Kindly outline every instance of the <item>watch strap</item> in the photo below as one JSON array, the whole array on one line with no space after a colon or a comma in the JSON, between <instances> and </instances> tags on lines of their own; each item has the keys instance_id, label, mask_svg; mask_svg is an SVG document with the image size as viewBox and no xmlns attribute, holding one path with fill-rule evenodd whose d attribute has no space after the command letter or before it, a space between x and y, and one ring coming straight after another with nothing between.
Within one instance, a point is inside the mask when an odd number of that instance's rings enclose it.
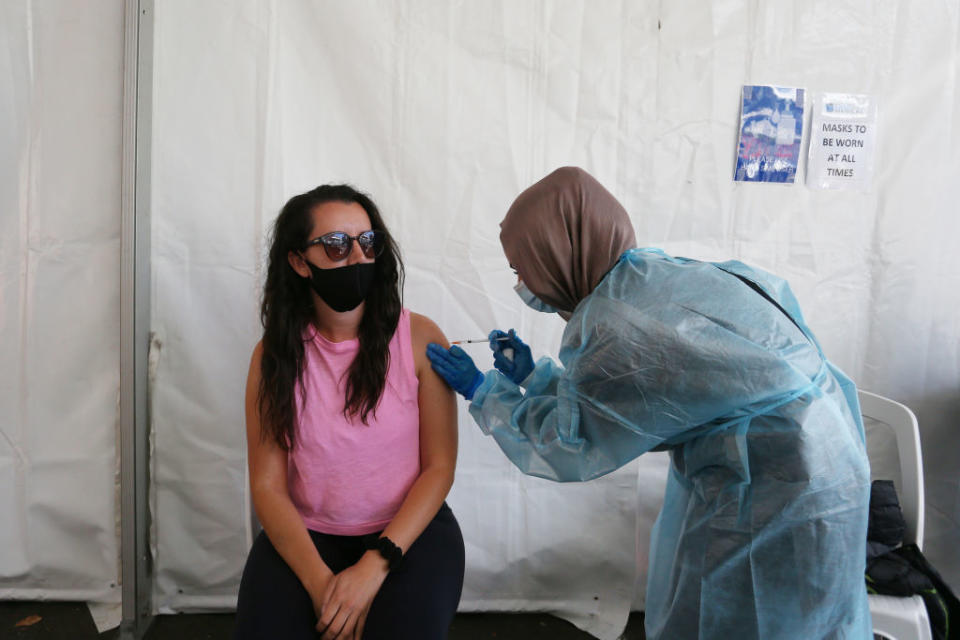
<instances>
[{"instance_id":1,"label":"watch strap","mask_svg":"<svg viewBox=\"0 0 960 640\"><path fill-rule=\"evenodd\" d=\"M364 541L365 549L378 551L383 558L387 560L389 570L392 571L398 568L403 561L404 555L401 549L389 538L385 536L368 536Z\"/></svg>"}]
</instances>

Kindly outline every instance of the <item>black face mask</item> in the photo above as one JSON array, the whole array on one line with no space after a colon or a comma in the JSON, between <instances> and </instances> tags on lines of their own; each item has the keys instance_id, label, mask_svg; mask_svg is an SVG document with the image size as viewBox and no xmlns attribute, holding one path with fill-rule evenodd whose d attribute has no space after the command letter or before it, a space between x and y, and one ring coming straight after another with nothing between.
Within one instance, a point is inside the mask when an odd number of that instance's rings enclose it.
<instances>
[{"instance_id":1,"label":"black face mask","mask_svg":"<svg viewBox=\"0 0 960 640\"><path fill-rule=\"evenodd\" d=\"M352 265L336 268L322 269L305 260L311 271L310 284L317 295L336 312L344 312L352 310L365 300L372 284L375 271L375 263L357 263Z\"/></svg>"}]
</instances>

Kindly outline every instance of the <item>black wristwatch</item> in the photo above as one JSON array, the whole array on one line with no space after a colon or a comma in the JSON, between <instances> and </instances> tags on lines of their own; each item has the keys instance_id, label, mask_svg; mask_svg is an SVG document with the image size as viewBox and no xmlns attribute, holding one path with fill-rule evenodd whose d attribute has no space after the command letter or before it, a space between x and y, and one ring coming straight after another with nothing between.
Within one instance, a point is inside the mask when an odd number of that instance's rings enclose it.
<instances>
[{"instance_id":1,"label":"black wristwatch","mask_svg":"<svg viewBox=\"0 0 960 640\"><path fill-rule=\"evenodd\" d=\"M367 550L375 550L379 552L381 556L387 560L388 564L388 568L391 572L400 566L404 557L403 553L399 547L391 540L385 536L381 537L369 536L364 540L364 545Z\"/></svg>"}]
</instances>

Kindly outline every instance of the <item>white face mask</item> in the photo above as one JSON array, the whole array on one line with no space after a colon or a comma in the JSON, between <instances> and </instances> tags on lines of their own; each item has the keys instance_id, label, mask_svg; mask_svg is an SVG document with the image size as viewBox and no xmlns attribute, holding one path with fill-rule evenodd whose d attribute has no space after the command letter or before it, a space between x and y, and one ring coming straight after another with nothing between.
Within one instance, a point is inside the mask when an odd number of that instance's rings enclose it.
<instances>
[{"instance_id":1,"label":"white face mask","mask_svg":"<svg viewBox=\"0 0 960 640\"><path fill-rule=\"evenodd\" d=\"M555 313L560 310L544 302L538 298L529 290L525 284L521 281L514 286L514 289L525 304L537 311L547 313Z\"/></svg>"}]
</instances>

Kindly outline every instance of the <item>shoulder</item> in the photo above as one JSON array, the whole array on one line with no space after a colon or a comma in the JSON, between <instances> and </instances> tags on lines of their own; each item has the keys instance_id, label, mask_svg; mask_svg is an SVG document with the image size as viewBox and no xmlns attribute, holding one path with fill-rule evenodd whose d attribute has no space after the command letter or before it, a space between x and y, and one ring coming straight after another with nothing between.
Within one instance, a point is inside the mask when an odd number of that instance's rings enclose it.
<instances>
[{"instance_id":1,"label":"shoulder","mask_svg":"<svg viewBox=\"0 0 960 640\"><path fill-rule=\"evenodd\" d=\"M410 311L410 324L411 344L414 356L416 373L418 377L431 369L426 355L427 345L431 343L437 343L449 349L449 343L440 328L430 318Z\"/></svg>"},{"instance_id":2,"label":"shoulder","mask_svg":"<svg viewBox=\"0 0 960 640\"><path fill-rule=\"evenodd\" d=\"M261 364L263 353L263 344L261 339L255 346L252 353L249 366L247 380L247 389L248 395L255 390L259 388L261 377Z\"/></svg>"},{"instance_id":3,"label":"shoulder","mask_svg":"<svg viewBox=\"0 0 960 640\"><path fill-rule=\"evenodd\" d=\"M252 352L250 364L251 368L255 367L258 368L262 359L264 347L263 346L263 340L261 339L255 345Z\"/></svg>"},{"instance_id":4,"label":"shoulder","mask_svg":"<svg viewBox=\"0 0 960 640\"><path fill-rule=\"evenodd\" d=\"M264 355L264 349L263 340L261 339L256 344L253 349L250 360L249 369L250 367L250 373L259 376L260 374L261 363Z\"/></svg>"},{"instance_id":5,"label":"shoulder","mask_svg":"<svg viewBox=\"0 0 960 640\"><path fill-rule=\"evenodd\" d=\"M436 323L426 316L410 311L410 324L411 340L415 346L422 345L425 350L427 343L434 342L439 343L445 347L449 346L442 331Z\"/></svg>"}]
</instances>

